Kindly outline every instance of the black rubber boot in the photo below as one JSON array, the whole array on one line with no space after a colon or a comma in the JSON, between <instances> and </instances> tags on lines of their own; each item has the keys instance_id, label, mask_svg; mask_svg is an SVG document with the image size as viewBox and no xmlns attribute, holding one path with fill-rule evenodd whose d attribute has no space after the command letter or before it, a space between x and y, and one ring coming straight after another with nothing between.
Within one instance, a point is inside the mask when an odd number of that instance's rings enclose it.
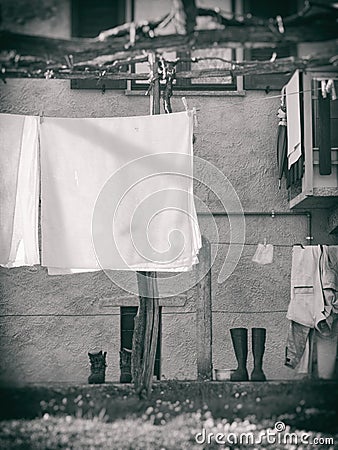
<instances>
[{"instance_id":1,"label":"black rubber boot","mask_svg":"<svg viewBox=\"0 0 338 450\"><path fill-rule=\"evenodd\" d=\"M253 370L251 374L251 381L266 381L266 378L262 368L263 364L263 357L265 349L266 335L266 328L252 328L252 350L254 361L254 366Z\"/></svg>"},{"instance_id":2,"label":"black rubber boot","mask_svg":"<svg viewBox=\"0 0 338 450\"><path fill-rule=\"evenodd\" d=\"M249 378L246 366L247 362L248 346L248 330L245 328L235 328L230 330L231 336L236 358L237 359L238 367L235 371L231 376L231 381L248 381Z\"/></svg>"},{"instance_id":3,"label":"black rubber boot","mask_svg":"<svg viewBox=\"0 0 338 450\"><path fill-rule=\"evenodd\" d=\"M91 365L91 373L88 379L88 383L91 384L100 384L105 382L106 360L106 352L102 353L102 351L101 351L97 353L88 353Z\"/></svg>"},{"instance_id":4,"label":"black rubber boot","mask_svg":"<svg viewBox=\"0 0 338 450\"><path fill-rule=\"evenodd\" d=\"M120 352L120 383L131 383L132 379L131 368L131 360L132 350L126 349L128 348L123 348Z\"/></svg>"}]
</instances>

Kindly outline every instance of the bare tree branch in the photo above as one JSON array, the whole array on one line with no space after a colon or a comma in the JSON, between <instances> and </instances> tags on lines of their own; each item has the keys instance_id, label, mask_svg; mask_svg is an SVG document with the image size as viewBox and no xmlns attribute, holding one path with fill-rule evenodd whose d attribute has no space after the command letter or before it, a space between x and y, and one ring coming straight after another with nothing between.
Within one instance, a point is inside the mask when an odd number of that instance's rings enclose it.
<instances>
[{"instance_id":1,"label":"bare tree branch","mask_svg":"<svg viewBox=\"0 0 338 450\"><path fill-rule=\"evenodd\" d=\"M307 69L326 66L338 67L338 56L313 55L306 58L297 58L293 57L277 59L274 61L255 61L233 62L229 63L227 68L199 69L179 72L175 74L175 78L196 78L223 77L245 75L253 75L279 73L291 73L297 69ZM124 61L121 61L105 68L99 67L79 66L75 65L72 69L64 65L60 66L51 65L36 69L35 62L25 67L18 67L8 66L2 73L2 78L42 78L73 79L122 80L149 80L149 73L140 73L118 72L118 68L128 64ZM181 60L177 59L173 61L167 63L173 67ZM160 76L164 75L161 71Z\"/></svg>"}]
</instances>

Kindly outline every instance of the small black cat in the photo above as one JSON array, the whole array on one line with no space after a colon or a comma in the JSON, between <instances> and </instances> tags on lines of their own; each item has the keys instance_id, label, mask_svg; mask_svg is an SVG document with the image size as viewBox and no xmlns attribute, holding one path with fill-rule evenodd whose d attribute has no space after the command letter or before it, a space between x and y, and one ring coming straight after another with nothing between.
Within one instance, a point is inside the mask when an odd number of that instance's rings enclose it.
<instances>
[{"instance_id":1,"label":"small black cat","mask_svg":"<svg viewBox=\"0 0 338 450\"><path fill-rule=\"evenodd\" d=\"M97 353L88 353L91 365L91 373L89 377L88 378L88 383L91 384L100 384L105 382L105 373L107 365L106 362L106 358L107 352L102 353L102 351L101 351Z\"/></svg>"}]
</instances>

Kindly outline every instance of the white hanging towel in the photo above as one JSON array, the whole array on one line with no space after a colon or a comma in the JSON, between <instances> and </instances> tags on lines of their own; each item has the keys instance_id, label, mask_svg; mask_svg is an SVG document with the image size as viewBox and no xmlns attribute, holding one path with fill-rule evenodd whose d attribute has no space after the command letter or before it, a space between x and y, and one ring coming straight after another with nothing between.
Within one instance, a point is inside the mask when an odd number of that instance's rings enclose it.
<instances>
[{"instance_id":1,"label":"white hanging towel","mask_svg":"<svg viewBox=\"0 0 338 450\"><path fill-rule=\"evenodd\" d=\"M41 125L42 214L42 264L48 268L50 274L63 274L105 269L117 270L178 271L190 270L198 261L197 255L202 243L193 199L192 172L192 145L193 119L191 111L167 115L145 116L122 118L86 118L82 119L56 118L44 118Z\"/></svg>"},{"instance_id":2,"label":"white hanging towel","mask_svg":"<svg viewBox=\"0 0 338 450\"><path fill-rule=\"evenodd\" d=\"M7 268L39 264L38 231L39 174L38 141L39 117L34 117L6 114L0 114L0 175L1 179L0 196L0 265Z\"/></svg>"},{"instance_id":3,"label":"white hanging towel","mask_svg":"<svg viewBox=\"0 0 338 450\"><path fill-rule=\"evenodd\" d=\"M271 264L273 261L273 245L271 244L261 244L259 243L257 247L256 251L252 259L252 261L262 265Z\"/></svg>"},{"instance_id":4,"label":"white hanging towel","mask_svg":"<svg viewBox=\"0 0 338 450\"><path fill-rule=\"evenodd\" d=\"M292 165L296 163L302 154L301 139L301 129L300 92L300 72L297 70L286 85L286 101L288 124L287 128L288 146L288 169L290 169Z\"/></svg>"}]
</instances>

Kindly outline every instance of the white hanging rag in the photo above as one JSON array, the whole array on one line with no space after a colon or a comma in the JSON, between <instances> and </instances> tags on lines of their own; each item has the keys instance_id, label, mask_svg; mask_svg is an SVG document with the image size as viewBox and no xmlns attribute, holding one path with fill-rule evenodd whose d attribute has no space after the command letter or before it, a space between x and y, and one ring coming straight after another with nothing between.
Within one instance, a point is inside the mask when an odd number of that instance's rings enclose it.
<instances>
[{"instance_id":1,"label":"white hanging rag","mask_svg":"<svg viewBox=\"0 0 338 450\"><path fill-rule=\"evenodd\" d=\"M253 262L263 265L270 264L273 262L273 245L271 244L265 244L267 243L261 244L259 243L252 259Z\"/></svg>"},{"instance_id":2,"label":"white hanging rag","mask_svg":"<svg viewBox=\"0 0 338 450\"><path fill-rule=\"evenodd\" d=\"M192 147L193 117L190 111L167 115L145 116L122 118L86 118L82 119L56 118L44 118L41 125L42 211L42 264L48 268L50 274L65 274L104 269L119 270L170 271L187 271L198 262L197 253L202 244L192 193Z\"/></svg>"},{"instance_id":3,"label":"white hanging rag","mask_svg":"<svg viewBox=\"0 0 338 450\"><path fill-rule=\"evenodd\" d=\"M38 214L39 192L39 168L38 145L39 118L8 114L0 114L0 175L1 179L0 196L0 265L7 268L22 266L30 266L40 263L38 243Z\"/></svg>"},{"instance_id":4,"label":"white hanging rag","mask_svg":"<svg viewBox=\"0 0 338 450\"><path fill-rule=\"evenodd\" d=\"M301 130L300 95L300 74L298 69L286 85L286 102L288 122L287 130L288 144L288 169L290 169L292 165L296 163L302 154L301 141Z\"/></svg>"}]
</instances>

